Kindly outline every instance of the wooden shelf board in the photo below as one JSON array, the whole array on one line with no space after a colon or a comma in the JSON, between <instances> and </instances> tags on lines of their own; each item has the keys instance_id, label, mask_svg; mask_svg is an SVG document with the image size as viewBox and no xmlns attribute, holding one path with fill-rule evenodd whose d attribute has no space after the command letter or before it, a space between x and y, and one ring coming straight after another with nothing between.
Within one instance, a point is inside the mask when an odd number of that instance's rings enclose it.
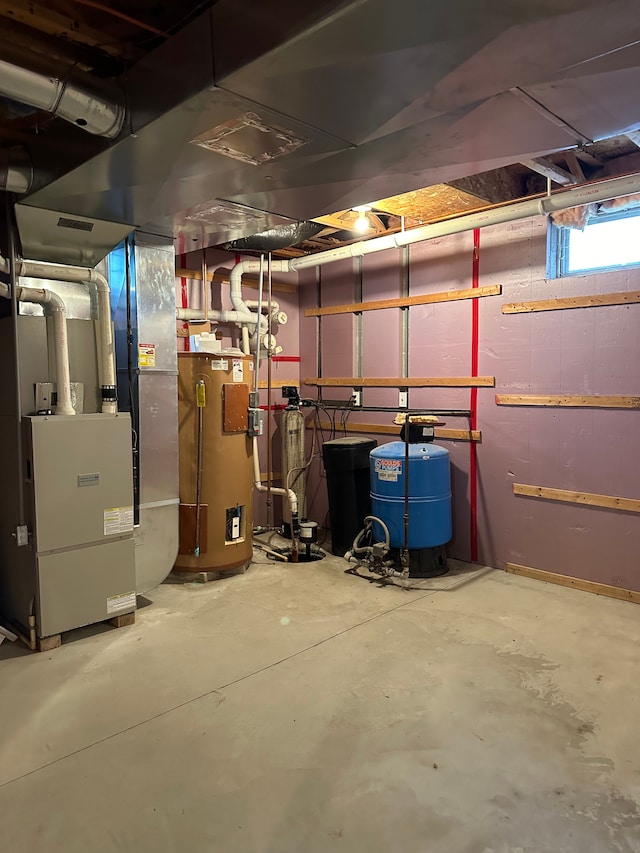
<instances>
[{"instance_id":1,"label":"wooden shelf board","mask_svg":"<svg viewBox=\"0 0 640 853\"><path fill-rule=\"evenodd\" d=\"M628 589L545 571L512 563L506 563L506 571L512 574L579 590L635 603L640 603L640 591Z\"/></svg>"},{"instance_id":2,"label":"wooden shelf board","mask_svg":"<svg viewBox=\"0 0 640 853\"><path fill-rule=\"evenodd\" d=\"M528 497L607 508L627 512L633 512L640 513L640 500L615 496L606 495L543 487L525 484L513 483L513 494Z\"/></svg>"},{"instance_id":3,"label":"wooden shelf board","mask_svg":"<svg viewBox=\"0 0 640 853\"><path fill-rule=\"evenodd\" d=\"M533 406L566 407L613 408L624 409L640 409L640 396L594 395L557 395L497 394L495 400L497 405L512 406Z\"/></svg>"},{"instance_id":4,"label":"wooden shelf board","mask_svg":"<svg viewBox=\"0 0 640 853\"><path fill-rule=\"evenodd\" d=\"M305 317L314 317L362 312L395 308L404 308L416 305L428 304L468 299L473 299L501 294L502 290L501 285L491 285L477 288L456 290L398 298L346 304L316 308L305 309L304 313Z\"/></svg>"},{"instance_id":5,"label":"wooden shelf board","mask_svg":"<svg viewBox=\"0 0 640 853\"><path fill-rule=\"evenodd\" d=\"M355 433L376 434L394 436L399 437L401 427L394 424L387 425L358 423L347 423L346 432ZM480 430L472 430L456 429L441 427L435 427L435 437L441 439L472 441L479 443L482 441L482 434ZM322 430L331 430L333 425L326 421L322 421L318 424ZM307 422L307 429L313 429L313 418ZM342 424L336 424L336 431L343 431Z\"/></svg>"},{"instance_id":6,"label":"wooden shelf board","mask_svg":"<svg viewBox=\"0 0 640 853\"><path fill-rule=\"evenodd\" d=\"M289 293L298 293L297 284L275 281L271 282L273 291ZM181 268L176 268L175 273L176 277L182 277L202 281L202 272L198 270L193 270ZM229 278L227 275L220 273L207 273L207 281L219 284L229 284ZM259 282L257 277L246 275L242 277L242 286L257 290Z\"/></svg>"},{"instance_id":7,"label":"wooden shelf board","mask_svg":"<svg viewBox=\"0 0 640 853\"><path fill-rule=\"evenodd\" d=\"M544 311L610 306L636 303L640 303L640 291L625 292L561 298L515 303L507 303L502 305L502 313L506 314L525 313Z\"/></svg>"},{"instance_id":8,"label":"wooden shelf board","mask_svg":"<svg viewBox=\"0 0 640 853\"><path fill-rule=\"evenodd\" d=\"M309 386L324 387L387 387L394 388L411 387L415 388L426 387L495 387L495 377L491 376L473 377L365 377L310 377L302 380L302 384Z\"/></svg>"}]
</instances>

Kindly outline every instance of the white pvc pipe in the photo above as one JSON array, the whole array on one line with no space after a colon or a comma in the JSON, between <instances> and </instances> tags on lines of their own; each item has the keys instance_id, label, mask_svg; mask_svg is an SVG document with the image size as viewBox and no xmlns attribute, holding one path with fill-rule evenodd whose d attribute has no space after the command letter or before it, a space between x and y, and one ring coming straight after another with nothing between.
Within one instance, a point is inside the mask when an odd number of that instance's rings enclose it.
<instances>
[{"instance_id":1,"label":"white pvc pipe","mask_svg":"<svg viewBox=\"0 0 640 853\"><path fill-rule=\"evenodd\" d=\"M267 303L263 303L262 310L265 313L271 313L275 317L280 311L280 307L278 302L272 299L271 302L271 309L269 312L269 307ZM259 304L258 300L244 300L245 304L248 308L253 309L257 309Z\"/></svg>"},{"instance_id":2,"label":"white pvc pipe","mask_svg":"<svg viewBox=\"0 0 640 853\"><path fill-rule=\"evenodd\" d=\"M247 303L242 299L241 281L242 277L245 273L253 272L258 273L260 270L260 260L243 260L232 268L229 274L230 288L230 296L233 307L237 310L246 310ZM292 269L289 261L271 261L271 268L273 272L288 272Z\"/></svg>"},{"instance_id":3,"label":"white pvc pipe","mask_svg":"<svg viewBox=\"0 0 640 853\"><path fill-rule=\"evenodd\" d=\"M241 328L242 344L242 350L245 355L250 355L250 350L249 329L247 325L243 325Z\"/></svg>"},{"instance_id":4,"label":"white pvc pipe","mask_svg":"<svg viewBox=\"0 0 640 853\"><path fill-rule=\"evenodd\" d=\"M115 352L110 310L110 289L107 279L100 273L92 268L76 267L30 261L23 261L16 264L16 274L21 276L86 284L90 282L96 284L97 296L99 332L100 343L99 350L99 380L103 394L102 413L117 413ZM0 269L8 272L8 262L0 256Z\"/></svg>"},{"instance_id":5,"label":"white pvc pipe","mask_svg":"<svg viewBox=\"0 0 640 853\"><path fill-rule=\"evenodd\" d=\"M48 306L52 315L54 347L56 367L56 386L57 394L56 415L76 415L72 402L67 329L67 320L65 303L59 295L48 289L38 289L26 287L18 287L16 293L17 301L34 303ZM0 296L7 298L11 297L8 285L0 284Z\"/></svg>"},{"instance_id":6,"label":"white pvc pipe","mask_svg":"<svg viewBox=\"0 0 640 853\"><path fill-rule=\"evenodd\" d=\"M266 485L262 485L259 459L258 446L258 439L254 435L253 442L253 459L254 485L257 491L264 492L268 490ZM271 486L270 492L287 497L292 517L298 514L298 502L296 494L292 489L281 488Z\"/></svg>"},{"instance_id":7,"label":"white pvc pipe","mask_svg":"<svg viewBox=\"0 0 640 853\"><path fill-rule=\"evenodd\" d=\"M541 198L517 202L477 213L473 213L436 223L322 252L289 260L286 264L290 272L314 267L352 257L359 257L364 255L475 229L531 217L594 202L604 201L640 191L640 173L614 178L559 192Z\"/></svg>"}]
</instances>

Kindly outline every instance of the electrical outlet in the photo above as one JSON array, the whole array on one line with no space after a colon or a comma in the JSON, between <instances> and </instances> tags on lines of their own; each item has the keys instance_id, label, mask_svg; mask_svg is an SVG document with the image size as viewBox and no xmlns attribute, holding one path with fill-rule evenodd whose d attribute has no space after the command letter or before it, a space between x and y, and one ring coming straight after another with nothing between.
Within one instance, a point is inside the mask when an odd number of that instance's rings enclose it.
<instances>
[{"instance_id":1,"label":"electrical outlet","mask_svg":"<svg viewBox=\"0 0 640 853\"><path fill-rule=\"evenodd\" d=\"M402 389L399 393L399 399L398 404L399 408L408 408L408 391Z\"/></svg>"},{"instance_id":2,"label":"electrical outlet","mask_svg":"<svg viewBox=\"0 0 640 853\"><path fill-rule=\"evenodd\" d=\"M354 388L352 398L352 403L354 407L360 407L362 404L362 390Z\"/></svg>"},{"instance_id":3,"label":"electrical outlet","mask_svg":"<svg viewBox=\"0 0 640 853\"><path fill-rule=\"evenodd\" d=\"M232 519L231 530L231 539L236 539L240 537L240 518L241 517L237 516Z\"/></svg>"}]
</instances>

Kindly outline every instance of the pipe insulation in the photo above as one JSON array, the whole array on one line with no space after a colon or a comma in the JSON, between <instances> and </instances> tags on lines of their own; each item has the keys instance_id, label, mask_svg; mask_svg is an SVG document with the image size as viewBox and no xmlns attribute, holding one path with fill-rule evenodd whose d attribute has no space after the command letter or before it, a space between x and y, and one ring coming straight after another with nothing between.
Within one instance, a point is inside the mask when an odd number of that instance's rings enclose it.
<instances>
[{"instance_id":1,"label":"pipe insulation","mask_svg":"<svg viewBox=\"0 0 640 853\"><path fill-rule=\"evenodd\" d=\"M110 304L110 289L107 279L93 268L75 267L30 261L21 261L16 264L16 274L20 276L85 284L92 283L96 286L98 309L99 343L99 368L102 399L102 413L108 414L117 413L117 395L115 353ZM8 272L9 268L8 262L0 256L0 271Z\"/></svg>"},{"instance_id":2,"label":"pipe insulation","mask_svg":"<svg viewBox=\"0 0 640 853\"><path fill-rule=\"evenodd\" d=\"M65 303L59 295L48 289L38 289L19 286L16 291L18 301L40 304L48 308L53 320L53 333L56 368L56 384L57 396L56 415L76 415L72 402L67 329L67 317ZM0 297L10 298L10 288L5 284L0 284Z\"/></svg>"},{"instance_id":3,"label":"pipe insulation","mask_svg":"<svg viewBox=\"0 0 640 853\"><path fill-rule=\"evenodd\" d=\"M113 139L119 135L123 127L126 113L123 93L111 86L82 72L75 66L61 67L43 55L37 55L5 43L0 61L0 94L15 101L46 111L73 124L89 133Z\"/></svg>"}]
</instances>

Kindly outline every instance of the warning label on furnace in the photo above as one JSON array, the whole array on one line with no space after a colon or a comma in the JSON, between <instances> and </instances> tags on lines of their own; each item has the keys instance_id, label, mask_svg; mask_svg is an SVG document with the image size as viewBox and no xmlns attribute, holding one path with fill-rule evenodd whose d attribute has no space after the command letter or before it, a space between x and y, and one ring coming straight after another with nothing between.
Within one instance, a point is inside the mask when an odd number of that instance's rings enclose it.
<instances>
[{"instance_id":1,"label":"warning label on furnace","mask_svg":"<svg viewBox=\"0 0 640 853\"><path fill-rule=\"evenodd\" d=\"M120 534L133 531L134 527L134 515L133 506L110 508L104 510L104 536Z\"/></svg>"},{"instance_id":2,"label":"warning label on furnace","mask_svg":"<svg viewBox=\"0 0 640 853\"><path fill-rule=\"evenodd\" d=\"M112 614L120 612L124 610L131 610L136 608L136 594L134 590L130 592L124 593L108 597L106 601L108 614Z\"/></svg>"},{"instance_id":3,"label":"warning label on furnace","mask_svg":"<svg viewBox=\"0 0 640 853\"><path fill-rule=\"evenodd\" d=\"M144 367L155 368L156 364L156 345L152 344L138 343L138 364L140 368Z\"/></svg>"},{"instance_id":4,"label":"warning label on furnace","mask_svg":"<svg viewBox=\"0 0 640 853\"><path fill-rule=\"evenodd\" d=\"M380 481L397 482L399 477L402 473L402 460L396 459L375 459L374 468L377 476Z\"/></svg>"}]
</instances>

